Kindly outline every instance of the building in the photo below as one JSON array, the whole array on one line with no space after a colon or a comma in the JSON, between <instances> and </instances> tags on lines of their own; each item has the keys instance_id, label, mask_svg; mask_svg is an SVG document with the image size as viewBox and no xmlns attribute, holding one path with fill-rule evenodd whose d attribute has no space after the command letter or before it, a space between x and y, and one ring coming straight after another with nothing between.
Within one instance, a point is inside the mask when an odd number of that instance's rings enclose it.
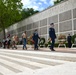
<instances>
[{"instance_id":1,"label":"building","mask_svg":"<svg viewBox=\"0 0 76 75\"><path fill-rule=\"evenodd\" d=\"M67 0L63 1L60 3L54 6L48 8L43 11L36 14L26 19L24 19L24 20L17 23L11 26L7 29L6 28L6 33L10 33L12 35L17 34L20 38L22 34L26 29L28 37L32 34L35 29L38 29L39 33L40 36L45 38L48 39L49 38L48 34L49 24L53 22L55 25L56 34L58 35L61 34L66 34L64 35L68 36L66 35L70 33L72 35L76 34L76 0ZM2 32L1 35L2 37Z\"/></svg>"}]
</instances>

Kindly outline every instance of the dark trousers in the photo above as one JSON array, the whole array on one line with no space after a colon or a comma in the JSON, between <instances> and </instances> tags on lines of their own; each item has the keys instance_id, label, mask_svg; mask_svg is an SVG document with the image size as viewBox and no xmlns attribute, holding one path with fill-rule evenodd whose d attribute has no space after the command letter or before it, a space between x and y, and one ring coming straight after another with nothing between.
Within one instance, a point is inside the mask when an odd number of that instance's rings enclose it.
<instances>
[{"instance_id":1,"label":"dark trousers","mask_svg":"<svg viewBox=\"0 0 76 75\"><path fill-rule=\"evenodd\" d=\"M38 41L36 41L35 40L34 49L38 49Z\"/></svg>"},{"instance_id":2,"label":"dark trousers","mask_svg":"<svg viewBox=\"0 0 76 75\"><path fill-rule=\"evenodd\" d=\"M72 44L71 42L68 42L68 47L71 48Z\"/></svg>"},{"instance_id":3,"label":"dark trousers","mask_svg":"<svg viewBox=\"0 0 76 75\"><path fill-rule=\"evenodd\" d=\"M5 42L3 43L4 47L2 48L6 48L6 43Z\"/></svg>"},{"instance_id":4,"label":"dark trousers","mask_svg":"<svg viewBox=\"0 0 76 75\"><path fill-rule=\"evenodd\" d=\"M23 49L26 48L26 38L23 38Z\"/></svg>"},{"instance_id":5,"label":"dark trousers","mask_svg":"<svg viewBox=\"0 0 76 75\"><path fill-rule=\"evenodd\" d=\"M55 40L56 39L52 39L52 43L51 44L50 49L53 49L54 48Z\"/></svg>"}]
</instances>

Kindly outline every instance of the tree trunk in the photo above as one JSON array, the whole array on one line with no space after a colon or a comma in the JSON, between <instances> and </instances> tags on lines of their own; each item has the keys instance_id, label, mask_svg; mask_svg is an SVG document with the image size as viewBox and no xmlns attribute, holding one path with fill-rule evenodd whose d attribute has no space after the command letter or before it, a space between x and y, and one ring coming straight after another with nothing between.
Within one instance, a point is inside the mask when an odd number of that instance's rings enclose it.
<instances>
[{"instance_id":1,"label":"tree trunk","mask_svg":"<svg viewBox=\"0 0 76 75\"><path fill-rule=\"evenodd\" d=\"M3 28L3 38L6 38L6 35L5 28Z\"/></svg>"},{"instance_id":2,"label":"tree trunk","mask_svg":"<svg viewBox=\"0 0 76 75\"><path fill-rule=\"evenodd\" d=\"M4 25L1 25L2 30L3 32L3 36L1 37L6 38L6 34Z\"/></svg>"},{"instance_id":3,"label":"tree trunk","mask_svg":"<svg viewBox=\"0 0 76 75\"><path fill-rule=\"evenodd\" d=\"M1 38L6 38L5 26L4 27L3 22L1 22L0 25L2 29L3 33L3 37Z\"/></svg>"}]
</instances>

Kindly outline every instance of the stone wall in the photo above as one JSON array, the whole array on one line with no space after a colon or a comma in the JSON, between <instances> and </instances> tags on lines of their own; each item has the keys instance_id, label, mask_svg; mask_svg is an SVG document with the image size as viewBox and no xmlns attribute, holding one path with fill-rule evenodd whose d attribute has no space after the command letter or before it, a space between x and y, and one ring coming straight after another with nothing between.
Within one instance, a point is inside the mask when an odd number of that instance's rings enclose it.
<instances>
[{"instance_id":1,"label":"stone wall","mask_svg":"<svg viewBox=\"0 0 76 75\"><path fill-rule=\"evenodd\" d=\"M38 29L39 34L41 37L45 37L47 40L49 38L48 34L49 24L53 22L55 25L56 34L58 35L61 34L65 34L66 35L70 33L72 35L76 33L76 0L67 0L63 2L61 2L61 3L54 6L50 7L45 10L34 15L26 19L24 19L24 20L17 23L11 26L7 29L6 28L7 33L10 33L11 35L11 36L15 34L17 34L20 38L22 34L24 31L28 31L27 32L28 37L33 33L35 29Z\"/></svg>"}]
</instances>

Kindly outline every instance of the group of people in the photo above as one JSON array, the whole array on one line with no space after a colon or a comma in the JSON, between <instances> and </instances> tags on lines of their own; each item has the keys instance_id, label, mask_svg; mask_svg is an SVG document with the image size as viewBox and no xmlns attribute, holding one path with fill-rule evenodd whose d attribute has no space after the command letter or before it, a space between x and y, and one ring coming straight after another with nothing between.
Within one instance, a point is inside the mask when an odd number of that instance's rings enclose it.
<instances>
[{"instance_id":1,"label":"group of people","mask_svg":"<svg viewBox=\"0 0 76 75\"><path fill-rule=\"evenodd\" d=\"M17 35L14 35L12 38L12 39L11 41L10 36L9 34L6 39L6 41L4 37L3 42L4 48L8 47L6 48L10 48L11 42L12 41L12 48L13 50L14 48L17 49L17 46L16 45L18 41L19 40ZM51 42L50 49L51 51L55 51L54 48L55 41L56 37L54 26L54 23L52 23L50 24L49 33L49 37ZM34 50L38 50L38 39L40 39L38 32L38 30L36 29L33 34L31 39L34 45ZM27 41L27 36L26 31L22 33L22 37L23 45L23 50L28 48L27 47L27 45L26 47ZM68 43L68 47L71 48L72 43L71 42L71 38L70 33L67 38Z\"/></svg>"},{"instance_id":2,"label":"group of people","mask_svg":"<svg viewBox=\"0 0 76 75\"><path fill-rule=\"evenodd\" d=\"M3 44L3 48L10 48L10 43L11 45L10 41L11 43L10 35L10 33L5 39L4 37L2 42Z\"/></svg>"},{"instance_id":3,"label":"group of people","mask_svg":"<svg viewBox=\"0 0 76 75\"><path fill-rule=\"evenodd\" d=\"M33 42L34 44L34 50L38 50L38 39L40 39L39 34L38 36L38 32L37 28L34 32L30 41ZM27 49L26 44L27 36L26 31L22 34L23 44L23 49ZM31 41L31 40L32 40L33 41Z\"/></svg>"},{"instance_id":4,"label":"group of people","mask_svg":"<svg viewBox=\"0 0 76 75\"><path fill-rule=\"evenodd\" d=\"M55 41L56 37L54 26L54 23L51 23L50 26L49 30L49 34L50 40L52 43L50 47L51 51L55 51L54 48ZM40 39L38 32L38 30L36 29L33 34L32 36L32 40L34 43L34 50L38 50L38 39ZM22 34L23 42L23 50L24 48L27 49L26 44L27 37L26 32L26 31Z\"/></svg>"},{"instance_id":5,"label":"group of people","mask_svg":"<svg viewBox=\"0 0 76 75\"><path fill-rule=\"evenodd\" d=\"M55 51L54 48L55 41L56 37L54 26L54 23L51 23L50 26L49 30L49 34L50 40L52 43L50 47L51 51ZM72 44L72 38L70 34L68 34L67 39L68 47L71 48Z\"/></svg>"},{"instance_id":6,"label":"group of people","mask_svg":"<svg viewBox=\"0 0 76 75\"><path fill-rule=\"evenodd\" d=\"M18 36L17 35L13 35L11 39L10 37L10 33L6 38L3 38L2 42L0 39L0 47L5 48L3 49L8 48L9 49L10 48L15 49L13 48L17 49L16 43L17 44L19 40L18 41Z\"/></svg>"},{"instance_id":7,"label":"group of people","mask_svg":"<svg viewBox=\"0 0 76 75\"><path fill-rule=\"evenodd\" d=\"M56 36L54 27L54 23L51 23L50 26L49 30L49 34L50 40L52 43L50 47L50 48L53 52L54 50L55 52L54 47ZM67 37L67 39L68 47L71 48L72 44L72 37L69 33Z\"/></svg>"},{"instance_id":8,"label":"group of people","mask_svg":"<svg viewBox=\"0 0 76 75\"><path fill-rule=\"evenodd\" d=\"M10 48L10 46L12 41L12 49L15 49L13 48L17 49L16 43L17 45L18 38L15 34L12 38L12 40L11 40L9 35L6 39L6 41L4 37L3 42L4 48L7 48L5 47L9 48ZM51 23L50 26L49 30L49 34L50 40L52 43L50 47L51 51L55 51L54 48L55 41L56 37L54 26L54 23ZM31 40L33 41L34 45L34 50L38 50L38 39L40 39L38 32L38 30L36 29L33 34ZM26 47L27 41L27 36L26 32L27 31L23 32L22 36L23 46L23 50L26 49L27 49L27 45Z\"/></svg>"}]
</instances>

